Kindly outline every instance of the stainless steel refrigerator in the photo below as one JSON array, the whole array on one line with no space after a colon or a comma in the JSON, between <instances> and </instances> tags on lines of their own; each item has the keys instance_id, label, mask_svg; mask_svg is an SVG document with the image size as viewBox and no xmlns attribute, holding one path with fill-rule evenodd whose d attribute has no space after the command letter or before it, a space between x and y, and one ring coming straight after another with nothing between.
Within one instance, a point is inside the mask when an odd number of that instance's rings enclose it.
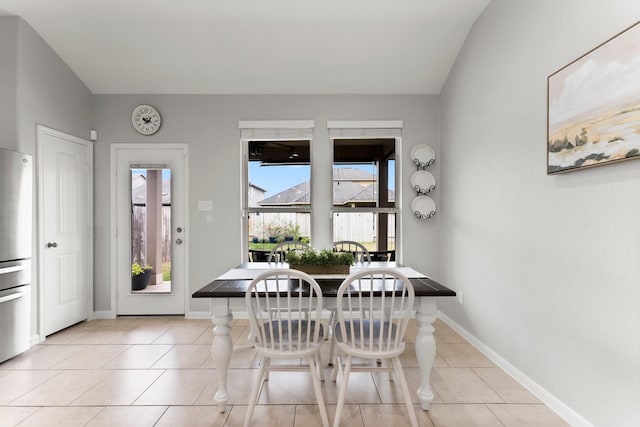
<instances>
[{"instance_id":1,"label":"stainless steel refrigerator","mask_svg":"<svg viewBox=\"0 0 640 427\"><path fill-rule=\"evenodd\" d=\"M31 265L33 214L32 210L33 158L29 155L0 148L0 363L30 348L31 295Z\"/></svg>"}]
</instances>

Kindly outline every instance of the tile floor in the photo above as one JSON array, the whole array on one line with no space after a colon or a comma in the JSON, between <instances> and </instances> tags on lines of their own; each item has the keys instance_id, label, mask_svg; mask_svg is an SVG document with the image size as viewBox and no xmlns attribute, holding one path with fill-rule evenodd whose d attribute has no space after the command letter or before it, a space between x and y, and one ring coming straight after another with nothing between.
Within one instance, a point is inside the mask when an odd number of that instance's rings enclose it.
<instances>
[{"instance_id":1,"label":"tile floor","mask_svg":"<svg viewBox=\"0 0 640 427\"><path fill-rule=\"evenodd\" d=\"M248 329L246 320L235 320L232 332L235 344L229 379L232 396L229 410L218 414L213 397L216 386L216 374L211 357L212 328L210 320L189 320L171 317L124 317L116 319L84 322L48 337L45 342L0 365L0 426L228 426L241 426L256 368L255 353L247 341ZM566 426L564 421L440 320L435 322L437 354L431 380L435 398L429 411L422 411L416 401L415 406L420 426ZM300 427L320 426L320 419L308 373L274 372L261 393L253 421L255 426ZM400 391L385 373L352 373L342 425L351 427L406 426L408 422ZM418 370L412 343L402 359L410 389L417 389ZM326 369L323 390L331 422L335 411L337 387L330 379L330 370ZM408 338L411 344L416 331L413 324ZM324 359L328 354L328 344L324 344Z\"/></svg>"}]
</instances>

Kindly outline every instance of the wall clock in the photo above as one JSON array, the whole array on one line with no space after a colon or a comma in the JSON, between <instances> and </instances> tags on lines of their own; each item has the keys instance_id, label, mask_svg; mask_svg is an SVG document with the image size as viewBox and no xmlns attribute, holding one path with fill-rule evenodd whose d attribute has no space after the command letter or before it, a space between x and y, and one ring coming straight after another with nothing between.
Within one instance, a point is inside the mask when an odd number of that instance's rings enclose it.
<instances>
[{"instance_id":1,"label":"wall clock","mask_svg":"<svg viewBox=\"0 0 640 427\"><path fill-rule=\"evenodd\" d=\"M158 111L150 105L143 104L136 107L132 112L131 119L134 129L142 135L151 135L157 132L161 125L161 117Z\"/></svg>"}]
</instances>

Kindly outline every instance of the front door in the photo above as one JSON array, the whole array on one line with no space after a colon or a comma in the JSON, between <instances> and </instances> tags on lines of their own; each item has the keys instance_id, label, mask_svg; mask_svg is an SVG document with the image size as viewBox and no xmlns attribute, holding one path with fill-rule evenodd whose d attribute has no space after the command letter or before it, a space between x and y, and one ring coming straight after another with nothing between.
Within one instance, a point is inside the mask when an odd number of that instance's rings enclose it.
<instances>
[{"instance_id":1,"label":"front door","mask_svg":"<svg viewBox=\"0 0 640 427\"><path fill-rule=\"evenodd\" d=\"M117 315L185 314L185 253L186 239L185 214L187 146L182 144L113 144L112 155L115 162L115 197L114 216L116 220L116 263L114 275L117 294Z\"/></svg>"},{"instance_id":2,"label":"front door","mask_svg":"<svg viewBox=\"0 0 640 427\"><path fill-rule=\"evenodd\" d=\"M39 169L38 191L39 197L39 221L41 228L39 243L39 252L41 259L39 278L40 282L41 321L40 330L46 336L88 318L92 283L91 259L92 255L90 240L91 236L91 177L92 147L90 142L56 131L38 125L37 134Z\"/></svg>"}]
</instances>

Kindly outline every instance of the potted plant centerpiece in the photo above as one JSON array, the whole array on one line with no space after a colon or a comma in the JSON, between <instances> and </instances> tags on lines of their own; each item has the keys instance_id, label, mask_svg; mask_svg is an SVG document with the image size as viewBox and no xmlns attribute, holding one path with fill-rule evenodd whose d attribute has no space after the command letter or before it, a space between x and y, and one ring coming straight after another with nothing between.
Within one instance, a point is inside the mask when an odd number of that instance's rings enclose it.
<instances>
[{"instance_id":1,"label":"potted plant centerpiece","mask_svg":"<svg viewBox=\"0 0 640 427\"><path fill-rule=\"evenodd\" d=\"M147 264L143 268L137 263L132 263L132 290L142 290L146 288L150 280L153 268L153 267Z\"/></svg>"},{"instance_id":2,"label":"potted plant centerpiece","mask_svg":"<svg viewBox=\"0 0 640 427\"><path fill-rule=\"evenodd\" d=\"M290 268L300 270L310 274L349 274L349 268L354 262L354 255L349 252L335 252L328 249L324 249L319 251L312 249L308 249L301 252L288 252L286 255L286 260Z\"/></svg>"}]
</instances>

